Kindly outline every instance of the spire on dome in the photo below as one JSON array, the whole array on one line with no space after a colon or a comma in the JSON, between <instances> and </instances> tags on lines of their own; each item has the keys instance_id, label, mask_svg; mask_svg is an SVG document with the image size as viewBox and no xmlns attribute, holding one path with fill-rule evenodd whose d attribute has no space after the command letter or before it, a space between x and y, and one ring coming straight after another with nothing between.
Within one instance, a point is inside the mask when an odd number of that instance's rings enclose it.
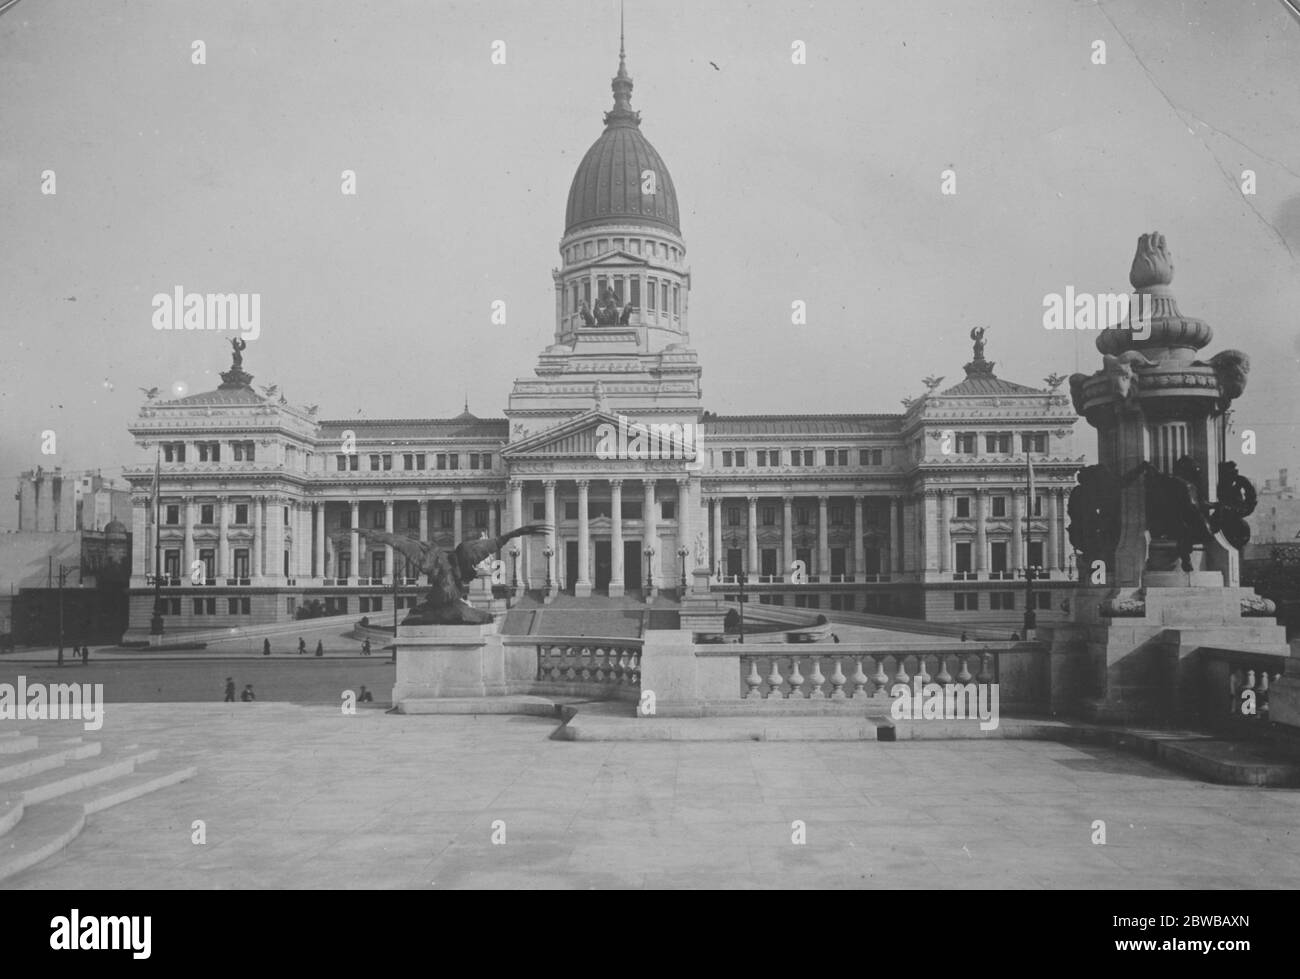
<instances>
[{"instance_id":1,"label":"spire on dome","mask_svg":"<svg viewBox=\"0 0 1300 979\"><path fill-rule=\"evenodd\" d=\"M614 108L605 114L604 121L607 127L619 125L628 126L639 126L640 113L631 109L630 104L633 82L626 69L624 26L623 9L620 5L620 39L619 62L617 73L611 83L614 99Z\"/></svg>"}]
</instances>

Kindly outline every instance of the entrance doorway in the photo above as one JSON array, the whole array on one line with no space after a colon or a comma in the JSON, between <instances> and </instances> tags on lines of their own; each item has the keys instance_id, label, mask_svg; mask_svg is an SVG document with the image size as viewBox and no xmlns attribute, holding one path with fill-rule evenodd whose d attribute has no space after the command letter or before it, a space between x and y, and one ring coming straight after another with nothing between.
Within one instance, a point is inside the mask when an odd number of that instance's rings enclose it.
<instances>
[{"instance_id":1,"label":"entrance doorway","mask_svg":"<svg viewBox=\"0 0 1300 979\"><path fill-rule=\"evenodd\" d=\"M607 591L612 577L612 547L610 541L596 540L595 545L595 575L594 588L599 591Z\"/></svg>"},{"instance_id":2,"label":"entrance doorway","mask_svg":"<svg viewBox=\"0 0 1300 979\"><path fill-rule=\"evenodd\" d=\"M578 541L566 541L565 546L565 590L570 594L574 594L578 575Z\"/></svg>"},{"instance_id":3,"label":"entrance doorway","mask_svg":"<svg viewBox=\"0 0 1300 979\"><path fill-rule=\"evenodd\" d=\"M643 581L641 573L644 567L645 559L641 553L641 546L640 541L624 541L624 578L626 590L640 590L643 586Z\"/></svg>"}]
</instances>

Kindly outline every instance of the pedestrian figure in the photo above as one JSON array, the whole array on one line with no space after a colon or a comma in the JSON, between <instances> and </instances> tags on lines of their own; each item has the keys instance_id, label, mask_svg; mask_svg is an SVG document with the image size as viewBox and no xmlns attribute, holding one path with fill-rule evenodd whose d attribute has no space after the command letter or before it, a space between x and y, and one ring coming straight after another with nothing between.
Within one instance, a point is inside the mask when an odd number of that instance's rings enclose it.
<instances>
[{"instance_id":1,"label":"pedestrian figure","mask_svg":"<svg viewBox=\"0 0 1300 979\"><path fill-rule=\"evenodd\" d=\"M299 637L298 644L298 651L299 655L306 654L306 647L305 640L301 637Z\"/></svg>"},{"instance_id":2,"label":"pedestrian figure","mask_svg":"<svg viewBox=\"0 0 1300 979\"><path fill-rule=\"evenodd\" d=\"M1016 632L1013 631L1010 637L1011 641L1020 641L1021 639L1020 635Z\"/></svg>"},{"instance_id":3,"label":"pedestrian figure","mask_svg":"<svg viewBox=\"0 0 1300 979\"><path fill-rule=\"evenodd\" d=\"M963 642L968 641L968 637L966 631L962 631L960 638Z\"/></svg>"},{"instance_id":4,"label":"pedestrian figure","mask_svg":"<svg viewBox=\"0 0 1300 979\"><path fill-rule=\"evenodd\" d=\"M251 683L246 685L240 696L241 701L246 702L250 702L256 700Z\"/></svg>"},{"instance_id":5,"label":"pedestrian figure","mask_svg":"<svg viewBox=\"0 0 1300 979\"><path fill-rule=\"evenodd\" d=\"M271 653L271 648L269 638L265 638L263 646L263 655L268 657Z\"/></svg>"},{"instance_id":6,"label":"pedestrian figure","mask_svg":"<svg viewBox=\"0 0 1300 979\"><path fill-rule=\"evenodd\" d=\"M315 656L319 657L323 657L323 642L320 640L317 641L315 652Z\"/></svg>"},{"instance_id":7,"label":"pedestrian figure","mask_svg":"<svg viewBox=\"0 0 1300 979\"><path fill-rule=\"evenodd\" d=\"M365 656L371 656L371 644L368 638L364 640L362 647L362 654Z\"/></svg>"},{"instance_id":8,"label":"pedestrian figure","mask_svg":"<svg viewBox=\"0 0 1300 979\"><path fill-rule=\"evenodd\" d=\"M373 702L373 696L363 684L360 688L360 693L357 701L364 703L367 702Z\"/></svg>"},{"instance_id":9,"label":"pedestrian figure","mask_svg":"<svg viewBox=\"0 0 1300 979\"><path fill-rule=\"evenodd\" d=\"M227 676L225 684L225 693L224 702L235 702L236 698L235 693L236 693L234 679Z\"/></svg>"},{"instance_id":10,"label":"pedestrian figure","mask_svg":"<svg viewBox=\"0 0 1300 979\"><path fill-rule=\"evenodd\" d=\"M83 666L88 665L88 661L89 651L88 645L83 644L81 649L82 659Z\"/></svg>"}]
</instances>

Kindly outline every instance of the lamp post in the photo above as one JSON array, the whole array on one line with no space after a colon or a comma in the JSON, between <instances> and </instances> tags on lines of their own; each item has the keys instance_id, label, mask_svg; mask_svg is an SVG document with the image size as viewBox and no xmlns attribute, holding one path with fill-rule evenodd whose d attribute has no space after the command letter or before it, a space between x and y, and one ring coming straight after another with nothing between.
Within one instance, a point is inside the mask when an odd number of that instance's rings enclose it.
<instances>
[{"instance_id":1,"label":"lamp post","mask_svg":"<svg viewBox=\"0 0 1300 979\"><path fill-rule=\"evenodd\" d=\"M58 570L58 666L62 667L64 656L64 609L63 592L67 575L74 570L81 574L80 566L67 566L60 564Z\"/></svg>"},{"instance_id":2,"label":"lamp post","mask_svg":"<svg viewBox=\"0 0 1300 979\"><path fill-rule=\"evenodd\" d=\"M746 600L744 591L744 587L748 579L747 573L742 568L737 575L737 580L739 587L739 603L740 607L739 624L739 643L744 644L744 611Z\"/></svg>"},{"instance_id":3,"label":"lamp post","mask_svg":"<svg viewBox=\"0 0 1300 979\"><path fill-rule=\"evenodd\" d=\"M520 585L518 571L518 562L521 551L519 544L515 543L510 546L509 551L512 557L512 596L517 599L519 596Z\"/></svg>"},{"instance_id":4,"label":"lamp post","mask_svg":"<svg viewBox=\"0 0 1300 979\"><path fill-rule=\"evenodd\" d=\"M687 590L687 582L686 559L690 552L690 548L686 545L682 545L676 550L681 562L681 592L679 599L684 598Z\"/></svg>"},{"instance_id":5,"label":"lamp post","mask_svg":"<svg viewBox=\"0 0 1300 979\"><path fill-rule=\"evenodd\" d=\"M552 559L556 551L549 544L542 550L547 563L546 582L546 600L550 600L553 596L553 586Z\"/></svg>"},{"instance_id":6,"label":"lamp post","mask_svg":"<svg viewBox=\"0 0 1300 979\"><path fill-rule=\"evenodd\" d=\"M644 553L646 560L646 569L645 598L648 605L653 599L653 592L654 586L652 573L655 550L653 546L648 546L644 549Z\"/></svg>"}]
</instances>

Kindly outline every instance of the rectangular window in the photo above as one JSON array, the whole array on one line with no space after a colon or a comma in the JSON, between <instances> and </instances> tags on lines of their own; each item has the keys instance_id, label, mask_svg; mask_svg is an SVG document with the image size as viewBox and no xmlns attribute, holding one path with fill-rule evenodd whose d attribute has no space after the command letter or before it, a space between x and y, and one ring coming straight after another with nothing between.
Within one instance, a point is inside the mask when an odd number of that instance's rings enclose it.
<instances>
[{"instance_id":1,"label":"rectangular window","mask_svg":"<svg viewBox=\"0 0 1300 979\"><path fill-rule=\"evenodd\" d=\"M667 314L669 307L668 293L669 287L667 282L661 282L661 308L664 313Z\"/></svg>"},{"instance_id":2,"label":"rectangular window","mask_svg":"<svg viewBox=\"0 0 1300 979\"><path fill-rule=\"evenodd\" d=\"M162 449L163 461L170 463L174 461L174 454L173 445L170 443L162 443L161 447Z\"/></svg>"},{"instance_id":3,"label":"rectangular window","mask_svg":"<svg viewBox=\"0 0 1300 979\"><path fill-rule=\"evenodd\" d=\"M632 277L630 281L630 302L634 308L639 310L640 306L640 281L639 277Z\"/></svg>"},{"instance_id":4,"label":"rectangular window","mask_svg":"<svg viewBox=\"0 0 1300 979\"><path fill-rule=\"evenodd\" d=\"M674 284L673 287L673 316L680 316L680 304L679 300L680 296L680 289L678 285Z\"/></svg>"},{"instance_id":5,"label":"rectangular window","mask_svg":"<svg viewBox=\"0 0 1300 979\"><path fill-rule=\"evenodd\" d=\"M774 468L780 466L780 454L778 450L774 449L769 449L769 466Z\"/></svg>"},{"instance_id":6,"label":"rectangular window","mask_svg":"<svg viewBox=\"0 0 1300 979\"><path fill-rule=\"evenodd\" d=\"M955 565L954 570L959 573L968 573L972 571L972 546L970 542L957 542L955 545Z\"/></svg>"},{"instance_id":7,"label":"rectangular window","mask_svg":"<svg viewBox=\"0 0 1300 979\"><path fill-rule=\"evenodd\" d=\"M1007 516L1007 497L1003 496L994 496L991 500L991 515L996 518L1003 518Z\"/></svg>"},{"instance_id":8,"label":"rectangular window","mask_svg":"<svg viewBox=\"0 0 1300 979\"><path fill-rule=\"evenodd\" d=\"M1043 497L1036 494L1034 499L1033 516L1038 517L1043 516Z\"/></svg>"},{"instance_id":9,"label":"rectangular window","mask_svg":"<svg viewBox=\"0 0 1300 979\"><path fill-rule=\"evenodd\" d=\"M825 466L834 466L836 461L836 452L832 449L827 449L825 452Z\"/></svg>"},{"instance_id":10,"label":"rectangular window","mask_svg":"<svg viewBox=\"0 0 1300 979\"><path fill-rule=\"evenodd\" d=\"M728 525L734 527L741 526L741 510L737 507L729 507L727 510Z\"/></svg>"},{"instance_id":11,"label":"rectangular window","mask_svg":"<svg viewBox=\"0 0 1300 979\"><path fill-rule=\"evenodd\" d=\"M839 466L848 466L848 449L842 449L837 451L837 462Z\"/></svg>"},{"instance_id":12,"label":"rectangular window","mask_svg":"<svg viewBox=\"0 0 1300 979\"><path fill-rule=\"evenodd\" d=\"M755 463L759 467L765 467L767 464L767 454L766 450L757 450L756 453L757 458Z\"/></svg>"},{"instance_id":13,"label":"rectangular window","mask_svg":"<svg viewBox=\"0 0 1300 979\"><path fill-rule=\"evenodd\" d=\"M1015 609L1015 599L1015 592L991 592L989 596L990 598L990 610L1010 611Z\"/></svg>"},{"instance_id":14,"label":"rectangular window","mask_svg":"<svg viewBox=\"0 0 1300 979\"><path fill-rule=\"evenodd\" d=\"M957 454L974 455L977 451L977 436L973 433L961 433L956 436L956 450Z\"/></svg>"},{"instance_id":15,"label":"rectangular window","mask_svg":"<svg viewBox=\"0 0 1300 979\"><path fill-rule=\"evenodd\" d=\"M414 470L414 455L410 453L405 453L403 456L403 466L404 470Z\"/></svg>"},{"instance_id":16,"label":"rectangular window","mask_svg":"<svg viewBox=\"0 0 1300 979\"><path fill-rule=\"evenodd\" d=\"M844 508L840 506L834 506L829 508L829 522L831 526L842 526L846 523Z\"/></svg>"},{"instance_id":17,"label":"rectangular window","mask_svg":"<svg viewBox=\"0 0 1300 979\"><path fill-rule=\"evenodd\" d=\"M164 523L168 525L179 525L179 505L167 505L164 507L165 515Z\"/></svg>"},{"instance_id":18,"label":"rectangular window","mask_svg":"<svg viewBox=\"0 0 1300 979\"><path fill-rule=\"evenodd\" d=\"M210 525L214 523L215 509L214 504L202 504L200 507L200 524Z\"/></svg>"},{"instance_id":19,"label":"rectangular window","mask_svg":"<svg viewBox=\"0 0 1300 979\"><path fill-rule=\"evenodd\" d=\"M380 456L377 454L371 454L369 457L369 465L370 471L380 471Z\"/></svg>"},{"instance_id":20,"label":"rectangular window","mask_svg":"<svg viewBox=\"0 0 1300 979\"><path fill-rule=\"evenodd\" d=\"M657 293L657 278L652 277L647 280L647 303L649 312L655 312L657 307L656 299Z\"/></svg>"},{"instance_id":21,"label":"rectangular window","mask_svg":"<svg viewBox=\"0 0 1300 979\"><path fill-rule=\"evenodd\" d=\"M436 455L436 470L445 470L447 467L447 457L445 453L440 453Z\"/></svg>"},{"instance_id":22,"label":"rectangular window","mask_svg":"<svg viewBox=\"0 0 1300 979\"><path fill-rule=\"evenodd\" d=\"M476 509L473 513L472 519L473 525L476 530L485 530L488 526L488 511L485 509Z\"/></svg>"},{"instance_id":23,"label":"rectangular window","mask_svg":"<svg viewBox=\"0 0 1300 979\"><path fill-rule=\"evenodd\" d=\"M384 511L377 509L373 511L372 518L372 529L377 529L381 530L385 528L386 524Z\"/></svg>"},{"instance_id":24,"label":"rectangular window","mask_svg":"<svg viewBox=\"0 0 1300 979\"><path fill-rule=\"evenodd\" d=\"M664 520L672 520L676 519L675 515L676 501L668 500L661 502L661 515Z\"/></svg>"},{"instance_id":25,"label":"rectangular window","mask_svg":"<svg viewBox=\"0 0 1300 979\"><path fill-rule=\"evenodd\" d=\"M1021 445L1022 451L1040 454L1047 452L1047 433L1022 433L1021 440Z\"/></svg>"},{"instance_id":26,"label":"rectangular window","mask_svg":"<svg viewBox=\"0 0 1300 979\"><path fill-rule=\"evenodd\" d=\"M203 598L195 598L192 600L193 612L194 615L200 615L204 614L204 607L205 603Z\"/></svg>"},{"instance_id":27,"label":"rectangular window","mask_svg":"<svg viewBox=\"0 0 1300 979\"><path fill-rule=\"evenodd\" d=\"M408 530L414 529L418 530L420 522L420 510L408 510L406 513L406 526Z\"/></svg>"},{"instance_id":28,"label":"rectangular window","mask_svg":"<svg viewBox=\"0 0 1300 979\"><path fill-rule=\"evenodd\" d=\"M440 516L440 526L444 529L454 529L454 510L450 507L445 507L439 510Z\"/></svg>"},{"instance_id":29,"label":"rectangular window","mask_svg":"<svg viewBox=\"0 0 1300 979\"><path fill-rule=\"evenodd\" d=\"M815 465L814 457L815 455L815 451L811 449L805 449L803 455L803 466L810 467Z\"/></svg>"},{"instance_id":30,"label":"rectangular window","mask_svg":"<svg viewBox=\"0 0 1300 979\"><path fill-rule=\"evenodd\" d=\"M1005 573L1008 569L1008 544L1004 541L999 542L994 542L990 545L991 571L995 573Z\"/></svg>"},{"instance_id":31,"label":"rectangular window","mask_svg":"<svg viewBox=\"0 0 1300 979\"><path fill-rule=\"evenodd\" d=\"M459 453L448 453L448 469L455 470L459 469Z\"/></svg>"},{"instance_id":32,"label":"rectangular window","mask_svg":"<svg viewBox=\"0 0 1300 979\"><path fill-rule=\"evenodd\" d=\"M723 450L722 455L722 463L723 467L732 467L733 463L733 454L731 450Z\"/></svg>"},{"instance_id":33,"label":"rectangular window","mask_svg":"<svg viewBox=\"0 0 1300 979\"><path fill-rule=\"evenodd\" d=\"M1039 540L1028 541L1027 558L1029 566L1040 569L1044 567L1045 562L1044 557L1044 542Z\"/></svg>"},{"instance_id":34,"label":"rectangular window","mask_svg":"<svg viewBox=\"0 0 1300 979\"><path fill-rule=\"evenodd\" d=\"M955 498L955 516L958 518L970 518L971 514L971 497L960 496Z\"/></svg>"},{"instance_id":35,"label":"rectangular window","mask_svg":"<svg viewBox=\"0 0 1300 979\"><path fill-rule=\"evenodd\" d=\"M746 467L746 450L736 450L735 455L735 463L737 467Z\"/></svg>"},{"instance_id":36,"label":"rectangular window","mask_svg":"<svg viewBox=\"0 0 1300 979\"><path fill-rule=\"evenodd\" d=\"M954 592L954 610L959 611L978 611L979 607L979 592Z\"/></svg>"},{"instance_id":37,"label":"rectangular window","mask_svg":"<svg viewBox=\"0 0 1300 979\"><path fill-rule=\"evenodd\" d=\"M800 526L808 526L810 523L810 508L801 506L795 508L795 525Z\"/></svg>"},{"instance_id":38,"label":"rectangular window","mask_svg":"<svg viewBox=\"0 0 1300 979\"><path fill-rule=\"evenodd\" d=\"M545 520L545 506L544 501L534 501L532 505L533 521L541 521Z\"/></svg>"},{"instance_id":39,"label":"rectangular window","mask_svg":"<svg viewBox=\"0 0 1300 979\"><path fill-rule=\"evenodd\" d=\"M482 453L480 458L481 462L481 468L485 470L489 470L493 468L492 453Z\"/></svg>"},{"instance_id":40,"label":"rectangular window","mask_svg":"<svg viewBox=\"0 0 1300 979\"><path fill-rule=\"evenodd\" d=\"M622 519L627 520L641 520L643 515L643 504L638 501L626 501L621 503Z\"/></svg>"},{"instance_id":41,"label":"rectangular window","mask_svg":"<svg viewBox=\"0 0 1300 979\"><path fill-rule=\"evenodd\" d=\"M249 508L248 504L235 504L235 523L241 525L247 525L249 522L248 512Z\"/></svg>"},{"instance_id":42,"label":"rectangular window","mask_svg":"<svg viewBox=\"0 0 1300 979\"><path fill-rule=\"evenodd\" d=\"M246 549L235 549L233 557L233 563L234 577L238 579L245 579L249 578L249 551Z\"/></svg>"},{"instance_id":43,"label":"rectangular window","mask_svg":"<svg viewBox=\"0 0 1300 979\"><path fill-rule=\"evenodd\" d=\"M1037 608L1041 610L1051 610L1051 592L1047 591L1041 591L1035 593Z\"/></svg>"},{"instance_id":44,"label":"rectangular window","mask_svg":"<svg viewBox=\"0 0 1300 979\"><path fill-rule=\"evenodd\" d=\"M421 453L416 455L416 469L423 470L426 468L426 464L427 458L425 454Z\"/></svg>"},{"instance_id":45,"label":"rectangular window","mask_svg":"<svg viewBox=\"0 0 1300 979\"><path fill-rule=\"evenodd\" d=\"M799 466L801 463L802 455L801 450L793 449L791 452L791 466Z\"/></svg>"},{"instance_id":46,"label":"rectangular window","mask_svg":"<svg viewBox=\"0 0 1300 979\"><path fill-rule=\"evenodd\" d=\"M382 457L383 465L383 469L387 471L392 469L392 464L393 458L391 454L384 454Z\"/></svg>"},{"instance_id":47,"label":"rectangular window","mask_svg":"<svg viewBox=\"0 0 1300 979\"><path fill-rule=\"evenodd\" d=\"M569 520L578 520L578 503L575 501L563 501L564 515L564 519Z\"/></svg>"},{"instance_id":48,"label":"rectangular window","mask_svg":"<svg viewBox=\"0 0 1300 979\"><path fill-rule=\"evenodd\" d=\"M342 454L336 456L337 471L346 471L348 467L347 456Z\"/></svg>"},{"instance_id":49,"label":"rectangular window","mask_svg":"<svg viewBox=\"0 0 1300 979\"><path fill-rule=\"evenodd\" d=\"M774 526L776 522L776 507L762 507L762 524L765 526Z\"/></svg>"}]
</instances>

